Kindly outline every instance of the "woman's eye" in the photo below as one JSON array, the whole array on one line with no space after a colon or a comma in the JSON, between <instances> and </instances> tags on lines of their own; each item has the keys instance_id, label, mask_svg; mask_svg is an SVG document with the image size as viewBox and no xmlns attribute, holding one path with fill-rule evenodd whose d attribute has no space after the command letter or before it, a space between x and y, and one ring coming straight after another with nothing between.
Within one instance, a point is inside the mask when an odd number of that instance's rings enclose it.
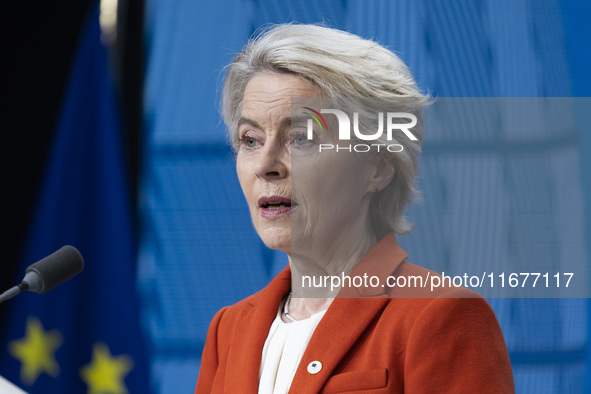
<instances>
[{"instance_id":1,"label":"woman's eye","mask_svg":"<svg viewBox=\"0 0 591 394\"><path fill-rule=\"evenodd\" d=\"M296 134L292 137L293 143L300 146L307 145L309 142L305 134Z\"/></svg>"},{"instance_id":2,"label":"woman's eye","mask_svg":"<svg viewBox=\"0 0 591 394\"><path fill-rule=\"evenodd\" d=\"M295 139L296 144L301 145L305 144L307 141L307 139L300 135L301 136L296 136Z\"/></svg>"},{"instance_id":3,"label":"woman's eye","mask_svg":"<svg viewBox=\"0 0 591 394\"><path fill-rule=\"evenodd\" d=\"M249 148L253 148L256 147L257 143L257 140L254 138L247 136L243 136L241 139L242 143L247 147Z\"/></svg>"}]
</instances>

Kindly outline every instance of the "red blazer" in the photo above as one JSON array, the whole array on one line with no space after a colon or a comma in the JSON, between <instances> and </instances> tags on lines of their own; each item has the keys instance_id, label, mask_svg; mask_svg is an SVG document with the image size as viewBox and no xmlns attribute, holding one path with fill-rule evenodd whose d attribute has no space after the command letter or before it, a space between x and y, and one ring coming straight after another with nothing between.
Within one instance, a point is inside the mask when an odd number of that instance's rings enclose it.
<instances>
[{"instance_id":1,"label":"red blazer","mask_svg":"<svg viewBox=\"0 0 591 394\"><path fill-rule=\"evenodd\" d=\"M289 393L503 393L514 393L514 388L511 366L502 333L492 310L486 301L475 293L463 288L443 288L431 293L429 289L376 288L344 289L330 306L312 336L296 372ZM195 393L257 393L262 352L267 335L282 299L291 289L290 271L288 266L266 288L232 306L225 307L216 314L209 328ZM397 243L394 235L387 235L358 264L350 275L367 273L371 275L418 275L425 277L436 273L403 261L409 257ZM308 366L315 361L317 373L308 373ZM364 297L345 298L340 295L347 297L355 295Z\"/></svg>"}]
</instances>

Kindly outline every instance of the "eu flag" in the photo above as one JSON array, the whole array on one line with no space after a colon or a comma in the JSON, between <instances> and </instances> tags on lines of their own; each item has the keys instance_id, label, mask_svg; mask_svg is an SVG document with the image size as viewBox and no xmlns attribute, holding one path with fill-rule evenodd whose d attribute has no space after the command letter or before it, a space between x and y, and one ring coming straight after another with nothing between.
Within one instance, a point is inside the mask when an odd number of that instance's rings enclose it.
<instances>
[{"instance_id":1,"label":"eu flag","mask_svg":"<svg viewBox=\"0 0 591 394\"><path fill-rule=\"evenodd\" d=\"M81 274L44 295L25 293L12 300L0 356L0 375L32 393L148 393L148 376L140 330L135 285L135 245L121 140L121 130L114 85L109 72L106 51L101 43L97 11L91 13L82 34L34 218L20 272L22 278L26 266L69 243L80 250L85 260L85 268Z\"/></svg>"}]
</instances>

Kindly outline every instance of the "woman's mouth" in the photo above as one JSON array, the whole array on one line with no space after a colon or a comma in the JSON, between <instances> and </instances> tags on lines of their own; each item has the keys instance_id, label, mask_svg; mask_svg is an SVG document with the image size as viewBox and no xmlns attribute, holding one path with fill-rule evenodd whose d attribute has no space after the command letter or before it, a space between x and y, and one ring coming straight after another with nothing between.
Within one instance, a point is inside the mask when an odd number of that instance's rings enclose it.
<instances>
[{"instance_id":1,"label":"woman's mouth","mask_svg":"<svg viewBox=\"0 0 591 394\"><path fill-rule=\"evenodd\" d=\"M260 210L261 216L268 218L276 218L291 213L292 209L298 205L289 198L278 196L269 196L267 197L263 197L259 199L258 203Z\"/></svg>"}]
</instances>

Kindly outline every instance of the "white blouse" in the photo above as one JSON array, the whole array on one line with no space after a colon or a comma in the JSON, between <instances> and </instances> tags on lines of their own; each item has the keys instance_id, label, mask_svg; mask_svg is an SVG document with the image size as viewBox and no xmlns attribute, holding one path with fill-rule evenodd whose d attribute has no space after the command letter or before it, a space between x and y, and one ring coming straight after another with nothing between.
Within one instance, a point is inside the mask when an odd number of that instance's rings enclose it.
<instances>
[{"instance_id":1,"label":"white blouse","mask_svg":"<svg viewBox=\"0 0 591 394\"><path fill-rule=\"evenodd\" d=\"M311 337L318 324L324 315L326 310L316 313L309 318L288 323L283 322L281 318L281 314L283 303L280 308L274 321L273 322L264 345L259 376L259 394L287 394L296 371Z\"/></svg>"}]
</instances>

